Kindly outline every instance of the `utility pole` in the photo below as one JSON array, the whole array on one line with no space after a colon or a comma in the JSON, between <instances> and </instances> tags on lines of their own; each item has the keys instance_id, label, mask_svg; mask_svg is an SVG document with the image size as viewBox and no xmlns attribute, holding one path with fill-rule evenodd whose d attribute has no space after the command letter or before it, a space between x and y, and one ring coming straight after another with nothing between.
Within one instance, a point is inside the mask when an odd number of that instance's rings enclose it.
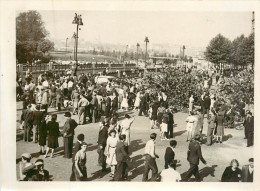
<instances>
[{"instance_id":1,"label":"utility pole","mask_svg":"<svg viewBox=\"0 0 260 191\"><path fill-rule=\"evenodd\" d=\"M251 32L254 33L255 29L255 14L253 10L252 15L252 27Z\"/></svg>"}]
</instances>

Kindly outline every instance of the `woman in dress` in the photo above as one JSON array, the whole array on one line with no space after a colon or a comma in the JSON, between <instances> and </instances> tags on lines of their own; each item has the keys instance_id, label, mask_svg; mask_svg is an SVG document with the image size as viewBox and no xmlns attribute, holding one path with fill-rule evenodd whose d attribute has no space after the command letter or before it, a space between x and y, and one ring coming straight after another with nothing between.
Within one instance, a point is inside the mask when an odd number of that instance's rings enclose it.
<instances>
[{"instance_id":1,"label":"woman in dress","mask_svg":"<svg viewBox=\"0 0 260 191\"><path fill-rule=\"evenodd\" d=\"M134 110L138 110L140 106L140 100L141 102L140 95L140 90L136 95L136 97L134 105Z\"/></svg>"},{"instance_id":2,"label":"woman in dress","mask_svg":"<svg viewBox=\"0 0 260 191\"><path fill-rule=\"evenodd\" d=\"M111 172L110 177L114 177L115 170L116 164L117 166L116 156L115 152L118 140L118 137L116 136L116 132L115 130L111 130L109 133L110 136L107 139L106 149L106 153L107 157L106 162L111 168Z\"/></svg>"},{"instance_id":3,"label":"woman in dress","mask_svg":"<svg viewBox=\"0 0 260 191\"><path fill-rule=\"evenodd\" d=\"M216 139L217 137L216 142L217 143L222 143L222 138L224 135L224 125L225 111L222 107L218 112L216 118L217 116L217 126Z\"/></svg>"},{"instance_id":4,"label":"woman in dress","mask_svg":"<svg viewBox=\"0 0 260 191\"><path fill-rule=\"evenodd\" d=\"M128 93L124 93L123 99L121 105L121 109L125 108L126 111L128 111L128 106L129 108L128 101Z\"/></svg>"},{"instance_id":5,"label":"woman in dress","mask_svg":"<svg viewBox=\"0 0 260 191\"><path fill-rule=\"evenodd\" d=\"M135 118L132 118L127 114L125 115L126 119L125 119L121 122L121 126L122 130L121 131L121 135L124 135L122 134L126 135L126 140L125 140L127 152L128 154L128 148L130 144L130 128Z\"/></svg>"},{"instance_id":6,"label":"woman in dress","mask_svg":"<svg viewBox=\"0 0 260 191\"><path fill-rule=\"evenodd\" d=\"M47 127L46 122L48 119L48 115L44 114L46 115L43 115L41 122L39 126L39 144L41 148L40 154L44 154L44 148L46 144L47 131Z\"/></svg>"},{"instance_id":7,"label":"woman in dress","mask_svg":"<svg viewBox=\"0 0 260 191\"><path fill-rule=\"evenodd\" d=\"M193 114L193 112L191 112L189 116L188 116L186 120L187 124L186 129L188 133L187 138L186 142L187 140L187 142L191 140L192 138L192 133L194 128L194 124L197 120L197 119Z\"/></svg>"},{"instance_id":8,"label":"woman in dress","mask_svg":"<svg viewBox=\"0 0 260 191\"><path fill-rule=\"evenodd\" d=\"M233 159L230 164L230 166L226 167L225 171L223 173L221 180L221 182L239 182L241 179L241 169L237 168L239 167L239 164L237 160L235 159Z\"/></svg>"},{"instance_id":9,"label":"woman in dress","mask_svg":"<svg viewBox=\"0 0 260 191\"><path fill-rule=\"evenodd\" d=\"M54 149L56 149L59 145L58 141L58 137L60 133L59 128L59 124L57 121L56 123L57 117L56 113L55 115L54 113L51 117L51 122L50 120L47 124L48 136L48 141L47 150L45 155L45 159L46 158L50 149L51 149L51 158L53 157Z\"/></svg>"},{"instance_id":10,"label":"woman in dress","mask_svg":"<svg viewBox=\"0 0 260 191\"><path fill-rule=\"evenodd\" d=\"M194 100L193 95L192 93L189 99L189 113L193 111L194 104Z\"/></svg>"},{"instance_id":11,"label":"woman in dress","mask_svg":"<svg viewBox=\"0 0 260 191\"><path fill-rule=\"evenodd\" d=\"M85 142L83 142L81 148L76 154L75 159L73 163L72 172L74 174L76 181L87 181L87 153L86 155L87 149L87 143Z\"/></svg>"}]
</instances>

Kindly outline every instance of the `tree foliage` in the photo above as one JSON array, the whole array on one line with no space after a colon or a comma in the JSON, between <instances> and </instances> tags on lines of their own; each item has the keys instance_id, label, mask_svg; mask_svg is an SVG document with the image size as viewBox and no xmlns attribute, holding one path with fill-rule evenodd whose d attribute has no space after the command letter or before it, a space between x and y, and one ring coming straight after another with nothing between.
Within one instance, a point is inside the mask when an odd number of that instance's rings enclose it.
<instances>
[{"instance_id":1,"label":"tree foliage","mask_svg":"<svg viewBox=\"0 0 260 191\"><path fill-rule=\"evenodd\" d=\"M235 65L240 65L244 66L250 64L254 64L254 33L251 33L247 38L243 35L242 35L234 39L232 42L220 34L219 34L211 40L209 44L206 49L205 55L207 60L211 62L216 64L223 63L229 63Z\"/></svg>"},{"instance_id":2,"label":"tree foliage","mask_svg":"<svg viewBox=\"0 0 260 191\"><path fill-rule=\"evenodd\" d=\"M217 36L212 39L206 49L205 55L207 60L211 62L216 64L223 63L230 63L231 55L231 41L220 34L217 35Z\"/></svg>"},{"instance_id":3,"label":"tree foliage","mask_svg":"<svg viewBox=\"0 0 260 191\"><path fill-rule=\"evenodd\" d=\"M43 55L54 48L54 43L47 39L48 33L46 30L40 14L36 11L29 11L27 12L23 12L18 15L16 19L16 56L19 63L33 62L35 60L42 59L43 57L47 57Z\"/></svg>"}]
</instances>

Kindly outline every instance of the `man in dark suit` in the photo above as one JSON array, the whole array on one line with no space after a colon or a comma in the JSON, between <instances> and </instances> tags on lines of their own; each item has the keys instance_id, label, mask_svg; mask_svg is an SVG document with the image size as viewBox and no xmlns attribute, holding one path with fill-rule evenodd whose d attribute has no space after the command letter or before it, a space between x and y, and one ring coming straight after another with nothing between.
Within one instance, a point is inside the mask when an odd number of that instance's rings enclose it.
<instances>
[{"instance_id":1,"label":"man in dark suit","mask_svg":"<svg viewBox=\"0 0 260 191\"><path fill-rule=\"evenodd\" d=\"M98 155L99 153L98 161L99 165L103 166L102 167L102 171L106 171L106 156L104 154L105 149L108 136L108 127L105 122L105 119L102 123L102 124L99 130L98 140L97 144L98 142Z\"/></svg>"},{"instance_id":2,"label":"man in dark suit","mask_svg":"<svg viewBox=\"0 0 260 191\"><path fill-rule=\"evenodd\" d=\"M66 112L64 116L68 119L66 121L63 128L64 146L64 158L71 158L72 156L73 141L74 137L74 130L78 125L74 119L71 119L71 114L70 112Z\"/></svg>"},{"instance_id":3,"label":"man in dark suit","mask_svg":"<svg viewBox=\"0 0 260 191\"><path fill-rule=\"evenodd\" d=\"M32 126L32 115L31 104L28 105L26 110L23 110L21 117L21 121L25 122L24 123L24 141L25 141L29 142L30 140L30 133Z\"/></svg>"},{"instance_id":4,"label":"man in dark suit","mask_svg":"<svg viewBox=\"0 0 260 191\"><path fill-rule=\"evenodd\" d=\"M96 94L96 92L93 92L91 104L92 106L92 122L95 123L97 122L98 112L98 100Z\"/></svg>"},{"instance_id":5,"label":"man in dark suit","mask_svg":"<svg viewBox=\"0 0 260 191\"><path fill-rule=\"evenodd\" d=\"M251 112L248 112L248 116L246 124L247 128L247 147L253 146L254 142L254 117L253 117Z\"/></svg>"},{"instance_id":6,"label":"man in dark suit","mask_svg":"<svg viewBox=\"0 0 260 191\"><path fill-rule=\"evenodd\" d=\"M188 160L190 164L190 168L186 173L184 180L185 181L187 181L193 174L195 177L196 181L202 181L202 180L199 174L199 168L198 170L199 160L201 160L206 166L207 162L204 159L202 155L200 143L199 144L200 136L198 135L196 135L194 139L193 138L189 145L189 149L187 155L187 160Z\"/></svg>"},{"instance_id":7,"label":"man in dark suit","mask_svg":"<svg viewBox=\"0 0 260 191\"><path fill-rule=\"evenodd\" d=\"M33 130L32 128L33 134L33 142L36 142L34 143L38 142L38 138L39 128L42 118L43 114L40 110L40 105L36 105L36 111L33 111L32 114L32 118Z\"/></svg>"},{"instance_id":8,"label":"man in dark suit","mask_svg":"<svg viewBox=\"0 0 260 191\"><path fill-rule=\"evenodd\" d=\"M108 96L106 96L105 103L105 107L106 105L105 110L105 115L106 117L110 117L111 112L110 114L111 108L111 98Z\"/></svg>"},{"instance_id":9,"label":"man in dark suit","mask_svg":"<svg viewBox=\"0 0 260 191\"><path fill-rule=\"evenodd\" d=\"M211 102L211 100L208 93L207 93L204 99L204 107L205 109L204 110L207 114L207 119L209 117L209 113ZM203 115L205 114L204 112Z\"/></svg>"},{"instance_id":10,"label":"man in dark suit","mask_svg":"<svg viewBox=\"0 0 260 191\"><path fill-rule=\"evenodd\" d=\"M204 96L205 98L205 94L204 92L200 98L199 97L199 101L201 108L201 109L203 116L204 116L205 112L205 103ZM204 118L204 117L203 117L203 118Z\"/></svg>"},{"instance_id":11,"label":"man in dark suit","mask_svg":"<svg viewBox=\"0 0 260 191\"><path fill-rule=\"evenodd\" d=\"M146 98L146 96L142 96L141 99L140 103L140 107L139 116L143 116L142 115L143 112L145 116L147 116L146 107L147 103Z\"/></svg>"},{"instance_id":12,"label":"man in dark suit","mask_svg":"<svg viewBox=\"0 0 260 191\"><path fill-rule=\"evenodd\" d=\"M115 114L118 108L118 97L116 93L114 93L114 97L115 96L112 102L112 116Z\"/></svg>"},{"instance_id":13,"label":"man in dark suit","mask_svg":"<svg viewBox=\"0 0 260 191\"><path fill-rule=\"evenodd\" d=\"M169 165L170 164L172 163L176 164L176 162L174 162L175 155L174 148L176 147L177 143L177 141L175 140L171 140L170 143L170 147L167 147L165 153L164 160L165 158L165 169L168 169Z\"/></svg>"},{"instance_id":14,"label":"man in dark suit","mask_svg":"<svg viewBox=\"0 0 260 191\"><path fill-rule=\"evenodd\" d=\"M127 177L125 177L127 165L127 160L130 160L130 158L127 153L126 151L126 147L124 143L126 139L126 136L124 135L120 135L119 138L120 141L117 144L115 154L116 152L117 168L115 174L114 180L117 181L121 181L119 180L124 179Z\"/></svg>"},{"instance_id":15,"label":"man in dark suit","mask_svg":"<svg viewBox=\"0 0 260 191\"><path fill-rule=\"evenodd\" d=\"M254 158L250 158L249 161L249 165L244 165L242 168L241 178L242 182L253 182L254 168Z\"/></svg>"}]
</instances>

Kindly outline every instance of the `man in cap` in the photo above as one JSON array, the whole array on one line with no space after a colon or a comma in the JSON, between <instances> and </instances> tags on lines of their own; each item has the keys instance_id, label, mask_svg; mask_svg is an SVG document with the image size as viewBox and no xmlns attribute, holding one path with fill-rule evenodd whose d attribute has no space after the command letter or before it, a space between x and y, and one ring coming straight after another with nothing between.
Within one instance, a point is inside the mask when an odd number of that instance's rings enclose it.
<instances>
[{"instance_id":1,"label":"man in cap","mask_svg":"<svg viewBox=\"0 0 260 191\"><path fill-rule=\"evenodd\" d=\"M89 101L84 97L84 93L86 92L81 92L80 99L79 104L78 102L79 110L78 114L79 118L79 124L82 125L86 123L86 107L89 105Z\"/></svg>"},{"instance_id":2,"label":"man in cap","mask_svg":"<svg viewBox=\"0 0 260 191\"><path fill-rule=\"evenodd\" d=\"M190 164L190 168L189 169L186 173L184 180L184 181L188 181L188 180L193 174L195 177L196 181L202 181L202 180L199 174L199 170L198 167L200 159L206 166L207 162L204 159L202 155L201 148L199 141L200 139L200 135L196 135L189 144L189 149L187 153L187 160L188 160Z\"/></svg>"},{"instance_id":3,"label":"man in cap","mask_svg":"<svg viewBox=\"0 0 260 191\"><path fill-rule=\"evenodd\" d=\"M71 114L70 112L66 112L64 116L67 118L67 119L64 125L63 129L64 145L64 158L71 158L72 156L73 141L74 135L74 129L78 126L77 122L73 119L71 119Z\"/></svg>"},{"instance_id":4,"label":"man in cap","mask_svg":"<svg viewBox=\"0 0 260 191\"><path fill-rule=\"evenodd\" d=\"M242 182L253 182L254 168L254 158L250 158L249 160L249 164L248 165L244 165L242 168L241 178Z\"/></svg>"},{"instance_id":5,"label":"man in cap","mask_svg":"<svg viewBox=\"0 0 260 191\"><path fill-rule=\"evenodd\" d=\"M20 179L18 180L22 181L26 181L30 180L35 173L35 169L34 171L35 166L34 164L30 162L31 158L31 155L28 153L23 153L21 156L22 160L19 164L19 173Z\"/></svg>"},{"instance_id":6,"label":"man in cap","mask_svg":"<svg viewBox=\"0 0 260 191\"><path fill-rule=\"evenodd\" d=\"M48 171L44 169L44 161L41 159L37 159L35 163L36 168L37 170L36 174L32 176L32 181L49 181L49 173Z\"/></svg>"},{"instance_id":7,"label":"man in cap","mask_svg":"<svg viewBox=\"0 0 260 191\"><path fill-rule=\"evenodd\" d=\"M24 125L24 141L25 141L29 142L30 140L30 133L32 126L32 115L31 104L28 105L26 110L23 110L21 117L21 121L23 121Z\"/></svg>"}]
</instances>

